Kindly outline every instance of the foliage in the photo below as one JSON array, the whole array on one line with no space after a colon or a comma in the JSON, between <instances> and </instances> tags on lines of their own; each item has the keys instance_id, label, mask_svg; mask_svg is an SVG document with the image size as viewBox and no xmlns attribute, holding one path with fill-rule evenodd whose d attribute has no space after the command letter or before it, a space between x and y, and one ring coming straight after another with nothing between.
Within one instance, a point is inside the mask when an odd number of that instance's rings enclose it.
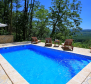
<instances>
[{"instance_id":1,"label":"foliage","mask_svg":"<svg viewBox=\"0 0 91 84\"><path fill-rule=\"evenodd\" d=\"M82 47L89 48L90 45L91 47L91 38L88 36L91 36L91 32L85 31L86 32L82 31L80 33L76 33L80 30L81 30L80 25L82 19L80 18L81 8L81 2L77 0L71 0L73 1L67 0L52 0L52 7L51 5L50 10L46 9L45 8L43 5L40 5L40 2L36 0L23 0L24 4L22 6L20 0L0 0L0 22L3 23L7 23L8 25L8 27L2 28L0 28L0 34L2 35L6 35L12 33L14 36L14 41L22 41L31 40L32 35L33 36L35 36L39 39L43 39L43 40L48 37L51 37L53 39L53 43L55 39L59 39L61 42L59 43L65 42L63 41L67 38L73 38L74 40L74 41L73 45L78 47ZM23 10L18 10L21 8L23 8ZM52 29L51 31L49 30Z\"/></svg>"},{"instance_id":2,"label":"foliage","mask_svg":"<svg viewBox=\"0 0 91 84\"><path fill-rule=\"evenodd\" d=\"M91 39L87 42L74 42L73 45L74 47L87 48L88 48L88 50L91 45Z\"/></svg>"},{"instance_id":3,"label":"foliage","mask_svg":"<svg viewBox=\"0 0 91 84\"><path fill-rule=\"evenodd\" d=\"M84 42L90 40L91 39L90 35L91 37L91 30L83 30L81 31L79 32L81 33L76 33L76 36L73 36L73 38L75 41L76 42Z\"/></svg>"},{"instance_id":4,"label":"foliage","mask_svg":"<svg viewBox=\"0 0 91 84\"><path fill-rule=\"evenodd\" d=\"M54 6L50 7L51 13L50 18L53 20L51 22L53 26L53 31L52 29L51 37L53 37L55 39L56 36L54 36L58 33L62 33L62 34L64 37L64 39L68 38L68 36L71 36L80 30L82 29L79 27L79 26L81 22L81 19L79 13L80 13L80 9L78 9L82 7L80 7L81 3L82 2L77 2L77 0L73 0L73 1L71 4L69 0L52 0L53 5ZM72 31L69 30L72 29Z\"/></svg>"}]
</instances>

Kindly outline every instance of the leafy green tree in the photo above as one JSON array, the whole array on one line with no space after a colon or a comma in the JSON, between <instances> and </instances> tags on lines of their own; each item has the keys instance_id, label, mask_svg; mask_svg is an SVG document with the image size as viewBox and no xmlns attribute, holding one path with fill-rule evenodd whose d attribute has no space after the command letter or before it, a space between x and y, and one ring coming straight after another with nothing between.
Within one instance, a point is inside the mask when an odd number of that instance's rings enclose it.
<instances>
[{"instance_id":1,"label":"leafy green tree","mask_svg":"<svg viewBox=\"0 0 91 84\"><path fill-rule=\"evenodd\" d=\"M14 1L15 5L14 7L17 9L14 11L13 12L13 18L12 16L13 20L12 18L13 29L13 33L15 37L14 36L15 41L19 41L19 33L20 35L19 31L18 31L20 26L18 22L19 18L21 14L19 10L17 10L21 7L20 2L20 0L16 0Z\"/></svg>"},{"instance_id":2,"label":"leafy green tree","mask_svg":"<svg viewBox=\"0 0 91 84\"><path fill-rule=\"evenodd\" d=\"M35 17L37 20L36 19L37 23L36 26L38 30L38 34L39 38L45 38L50 35L49 34L50 31L48 27L48 21L49 11L46 9L45 9L43 5L42 5L38 7L35 13Z\"/></svg>"},{"instance_id":3,"label":"leafy green tree","mask_svg":"<svg viewBox=\"0 0 91 84\"><path fill-rule=\"evenodd\" d=\"M50 6L51 13L50 18L52 21L51 20L53 27L53 31L52 29L51 37L54 37L55 40L56 36L55 35L60 32L61 34L62 32L62 36L63 34L65 38L69 38L67 37L70 36L76 32L78 32L75 30L79 30L82 28L79 27L81 20L80 22L81 19L79 13L80 12L79 5L80 7L81 3L76 3L77 0L73 0L73 1L72 5L69 0L52 0L52 2L53 6L51 8ZM71 29L73 29L73 31L68 31Z\"/></svg>"},{"instance_id":4,"label":"leafy green tree","mask_svg":"<svg viewBox=\"0 0 91 84\"><path fill-rule=\"evenodd\" d=\"M29 10L29 19L30 17L29 24L30 24L29 27L30 25L29 32L29 36L31 39L32 35L32 31L33 25L32 27L33 21L33 16L35 3L35 0L31 0L30 4L29 5L30 9Z\"/></svg>"},{"instance_id":5,"label":"leafy green tree","mask_svg":"<svg viewBox=\"0 0 91 84\"><path fill-rule=\"evenodd\" d=\"M11 1L11 10L10 21L10 34L12 34L12 0Z\"/></svg>"},{"instance_id":6,"label":"leafy green tree","mask_svg":"<svg viewBox=\"0 0 91 84\"><path fill-rule=\"evenodd\" d=\"M0 1L0 22L3 22L3 16L4 6L4 2L2 1Z\"/></svg>"},{"instance_id":7,"label":"leafy green tree","mask_svg":"<svg viewBox=\"0 0 91 84\"><path fill-rule=\"evenodd\" d=\"M4 0L0 1L0 7L1 5L0 9L1 7L0 13L1 15L0 16L1 18L0 19L1 23L5 23L6 24L7 22L8 26L10 23L10 0ZM7 28L2 28L5 30L9 31L10 33L10 29L9 26Z\"/></svg>"}]
</instances>

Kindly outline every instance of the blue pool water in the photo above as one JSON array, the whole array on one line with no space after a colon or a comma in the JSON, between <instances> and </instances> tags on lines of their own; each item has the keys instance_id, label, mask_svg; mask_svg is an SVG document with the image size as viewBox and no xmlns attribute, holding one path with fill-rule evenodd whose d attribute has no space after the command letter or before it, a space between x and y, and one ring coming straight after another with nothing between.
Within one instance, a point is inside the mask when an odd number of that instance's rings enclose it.
<instances>
[{"instance_id":1,"label":"blue pool water","mask_svg":"<svg viewBox=\"0 0 91 84\"><path fill-rule=\"evenodd\" d=\"M41 47L33 45L23 45L25 46L10 47L4 48L0 48L0 52L5 59L22 75L30 84L65 84L81 70L90 62L91 62L91 58L90 57L77 54L75 54L63 51L56 50L43 47Z\"/></svg>"}]
</instances>

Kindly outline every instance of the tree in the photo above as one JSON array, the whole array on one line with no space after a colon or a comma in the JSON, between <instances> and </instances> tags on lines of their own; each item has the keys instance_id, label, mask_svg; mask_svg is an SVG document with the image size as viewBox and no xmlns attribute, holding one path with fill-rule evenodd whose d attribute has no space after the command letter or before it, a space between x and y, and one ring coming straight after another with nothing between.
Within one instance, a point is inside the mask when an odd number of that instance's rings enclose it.
<instances>
[{"instance_id":1,"label":"tree","mask_svg":"<svg viewBox=\"0 0 91 84\"><path fill-rule=\"evenodd\" d=\"M39 5L36 11L35 10L35 15L34 15L37 20L36 19L37 24L36 22L36 27L38 31L38 36L39 38L43 38L43 39L48 36L50 31L48 27L48 21L49 11L47 9L46 10L42 4L40 7ZM39 4L40 4L40 3L39 2Z\"/></svg>"},{"instance_id":2,"label":"tree","mask_svg":"<svg viewBox=\"0 0 91 84\"><path fill-rule=\"evenodd\" d=\"M32 27L33 17L33 13L34 9L33 11L34 8L35 0L31 0L29 12L30 14L29 18L30 16L30 27L29 32L29 36L31 39Z\"/></svg>"},{"instance_id":3,"label":"tree","mask_svg":"<svg viewBox=\"0 0 91 84\"><path fill-rule=\"evenodd\" d=\"M10 32L9 23L10 25L10 0L3 0L1 1L0 2L0 7L1 5L0 9L1 7L0 11L0 15L1 13L0 18L1 16L0 20L1 22L6 24L7 23L8 24L8 28L2 28L5 30L6 32L6 30Z\"/></svg>"},{"instance_id":4,"label":"tree","mask_svg":"<svg viewBox=\"0 0 91 84\"><path fill-rule=\"evenodd\" d=\"M76 3L77 0L73 0L73 1L72 5L69 0L52 0L53 2L52 1L53 6L51 8L50 6L51 14L50 18L52 21L51 20L53 27L53 29L51 35L52 38L53 36L55 40L56 36L54 36L58 33L62 33L62 34L66 39L67 36L71 36L74 32L69 31L70 29L74 29L77 30L81 29L79 26L79 25L81 21L80 22L81 19L78 11L80 11L79 9L79 5L80 7L81 3ZM74 7L76 6L76 7L74 10L73 7ZM74 23L75 25L76 26L73 25ZM70 33L72 34L69 34Z\"/></svg>"},{"instance_id":5,"label":"tree","mask_svg":"<svg viewBox=\"0 0 91 84\"><path fill-rule=\"evenodd\" d=\"M15 29L14 28L15 32L15 41L18 41L19 40L18 35L21 34L17 32L20 32L18 30L19 26L18 22L20 13L19 12L18 10L21 6L19 1L21 0L16 0L13 2L17 5L15 5L16 9L16 12L13 12L13 25Z\"/></svg>"},{"instance_id":6,"label":"tree","mask_svg":"<svg viewBox=\"0 0 91 84\"><path fill-rule=\"evenodd\" d=\"M12 0L11 1L11 16L10 21L11 19L10 26L10 34L12 34Z\"/></svg>"}]
</instances>

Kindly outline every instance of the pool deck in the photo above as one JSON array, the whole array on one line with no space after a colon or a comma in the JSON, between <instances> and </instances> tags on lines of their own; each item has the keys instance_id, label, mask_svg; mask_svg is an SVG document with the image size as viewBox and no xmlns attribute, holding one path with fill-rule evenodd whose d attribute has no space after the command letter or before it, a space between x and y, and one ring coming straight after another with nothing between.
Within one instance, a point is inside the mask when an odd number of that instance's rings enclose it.
<instances>
[{"instance_id":1,"label":"pool deck","mask_svg":"<svg viewBox=\"0 0 91 84\"><path fill-rule=\"evenodd\" d=\"M1 65L0 66L0 84L12 84L13 83L9 78Z\"/></svg>"},{"instance_id":2,"label":"pool deck","mask_svg":"<svg viewBox=\"0 0 91 84\"><path fill-rule=\"evenodd\" d=\"M1 54L0 55L0 65L1 63L0 68L1 72L0 72L0 84L2 84L1 81L3 82L7 80L6 79L7 79L9 83L4 83L4 84L30 84L14 69L6 60L5 60ZM91 84L91 63L90 63L85 67L75 76L66 84ZM90 49L86 49L82 48L74 47L73 51L66 51L69 52L79 54L86 55L87 56L91 56ZM0 48L14 46L20 45L24 45L31 44L31 42L29 41L25 42L16 42L12 43L0 44ZM52 47L46 47L48 48L57 49L55 50L60 50L65 51L61 48L61 44L59 47L54 47L54 44L52 44ZM45 43L41 42L37 44L33 44L33 45L37 45L40 46L45 47ZM3 77L1 73L3 73L4 73L5 79L4 78L2 80L1 77Z\"/></svg>"}]
</instances>

